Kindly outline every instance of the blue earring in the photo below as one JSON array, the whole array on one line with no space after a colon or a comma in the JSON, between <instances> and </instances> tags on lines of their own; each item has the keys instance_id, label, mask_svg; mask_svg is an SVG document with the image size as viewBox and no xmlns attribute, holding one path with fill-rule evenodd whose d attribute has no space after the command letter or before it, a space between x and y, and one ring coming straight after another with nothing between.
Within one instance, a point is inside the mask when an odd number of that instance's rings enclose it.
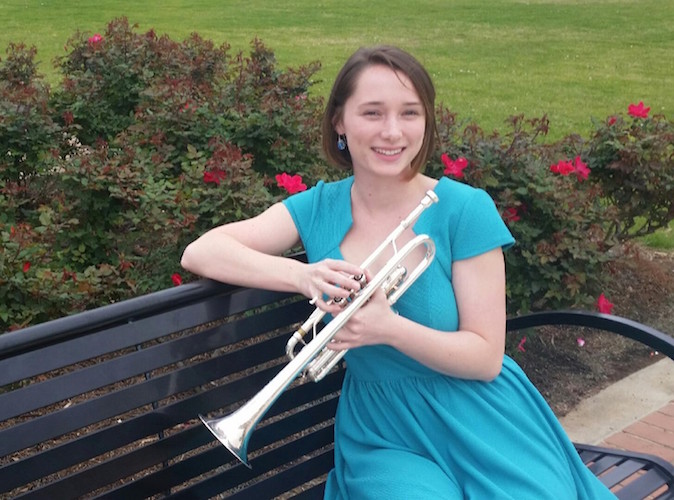
<instances>
[{"instance_id":1,"label":"blue earring","mask_svg":"<svg viewBox=\"0 0 674 500\"><path fill-rule=\"evenodd\" d=\"M346 139L345 135L339 135L337 143L337 147L339 151L343 151L347 148Z\"/></svg>"}]
</instances>

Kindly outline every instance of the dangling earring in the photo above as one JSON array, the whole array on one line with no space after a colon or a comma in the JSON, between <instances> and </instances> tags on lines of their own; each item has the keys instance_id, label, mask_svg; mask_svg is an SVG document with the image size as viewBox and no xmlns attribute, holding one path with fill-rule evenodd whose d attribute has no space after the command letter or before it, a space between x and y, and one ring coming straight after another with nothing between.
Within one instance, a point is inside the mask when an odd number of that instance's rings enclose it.
<instances>
[{"instance_id":1,"label":"dangling earring","mask_svg":"<svg viewBox=\"0 0 674 500\"><path fill-rule=\"evenodd\" d=\"M338 135L337 147L339 151L344 151L347 147L346 140L346 136L344 135Z\"/></svg>"}]
</instances>

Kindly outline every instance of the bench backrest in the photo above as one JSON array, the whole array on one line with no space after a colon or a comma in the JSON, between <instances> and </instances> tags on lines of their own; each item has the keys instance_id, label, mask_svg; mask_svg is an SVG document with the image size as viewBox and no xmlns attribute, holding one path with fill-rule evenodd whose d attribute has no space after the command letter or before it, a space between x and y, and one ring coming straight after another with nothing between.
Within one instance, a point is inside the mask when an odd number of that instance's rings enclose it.
<instances>
[{"instance_id":1,"label":"bench backrest","mask_svg":"<svg viewBox=\"0 0 674 500\"><path fill-rule=\"evenodd\" d=\"M276 293L232 287L203 280L0 336L0 492L15 497L68 498L100 494L112 498L135 498L163 494L204 498L223 492L244 498L272 497L315 480L315 490L308 489L307 497L321 496L324 475L332 466L333 419L343 372L337 371L320 383L298 384L284 393L258 427L249 444L250 470L237 462L197 419L198 414L227 414L256 393L285 363L284 346L296 323L304 320L312 310L307 301Z\"/></svg>"},{"instance_id":2,"label":"bench backrest","mask_svg":"<svg viewBox=\"0 0 674 500\"><path fill-rule=\"evenodd\" d=\"M200 414L227 414L251 398L288 362L283 355L287 338L312 310L307 301L285 294L227 286L204 280L13 332L0 335L0 495L12 497L69 498L97 496L122 499L158 496L201 498L219 495L237 498L270 498L279 495L321 499L326 474L333 465L333 421L344 371L340 368L319 383L296 383L280 397L253 434L248 447L251 469L246 468L217 442L196 417ZM674 340L669 336L628 319L577 311L554 311L508 319L508 331L552 324L582 326L606 330L638 340L674 359ZM612 452L609 458L629 465L638 462L645 473L639 481L657 475L655 487L674 484L674 468L663 461L631 460Z\"/></svg>"}]
</instances>

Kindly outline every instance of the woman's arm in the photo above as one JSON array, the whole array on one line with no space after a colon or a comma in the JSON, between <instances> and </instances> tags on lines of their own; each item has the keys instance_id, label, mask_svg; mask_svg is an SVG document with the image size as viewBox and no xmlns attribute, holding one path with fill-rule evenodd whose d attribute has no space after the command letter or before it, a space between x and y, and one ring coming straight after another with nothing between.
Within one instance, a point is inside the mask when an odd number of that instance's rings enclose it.
<instances>
[{"instance_id":1,"label":"woman's arm","mask_svg":"<svg viewBox=\"0 0 674 500\"><path fill-rule=\"evenodd\" d=\"M296 246L300 240L298 231L288 210L283 204L277 203L261 214L253 218L220 226L209 231L187 246L181 260L181 265L187 270L201 276L227 283L257 288L301 293L309 298L320 297L324 293L330 296L346 296L358 283L351 277L361 272L358 267L343 261L329 260L314 264L306 264L280 255ZM330 308L320 299L316 304L332 312L335 308Z\"/></svg>"},{"instance_id":2,"label":"woman's arm","mask_svg":"<svg viewBox=\"0 0 674 500\"><path fill-rule=\"evenodd\" d=\"M299 236L291 217L286 208L281 204L276 204L258 216L246 220L223 225L210 230L186 247L181 260L181 265L187 270L201 276L233 284L282 291L299 291L293 279L301 263L279 257L284 252L295 246L299 241Z\"/></svg>"},{"instance_id":3,"label":"woman's arm","mask_svg":"<svg viewBox=\"0 0 674 500\"><path fill-rule=\"evenodd\" d=\"M500 373L505 347L505 268L502 250L499 248L475 257L455 262L452 269L453 283L459 314L459 329L455 332L445 332L426 327L396 314L390 308L383 293L377 293L375 298L358 312L336 336L331 348L338 349L351 348L369 344L388 344L433 369L455 377L490 381Z\"/></svg>"}]
</instances>

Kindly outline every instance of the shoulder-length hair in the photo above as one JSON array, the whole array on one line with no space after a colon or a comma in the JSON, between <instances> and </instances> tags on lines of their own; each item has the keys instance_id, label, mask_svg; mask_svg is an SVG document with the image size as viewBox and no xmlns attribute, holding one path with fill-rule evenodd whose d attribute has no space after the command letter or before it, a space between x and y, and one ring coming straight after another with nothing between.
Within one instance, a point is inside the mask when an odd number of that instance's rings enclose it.
<instances>
[{"instance_id":1,"label":"shoulder-length hair","mask_svg":"<svg viewBox=\"0 0 674 500\"><path fill-rule=\"evenodd\" d=\"M337 147L338 135L334 127L342 118L345 103L355 91L357 81L364 69L374 65L384 65L405 76L411 81L423 105L425 116L425 130L424 139L419 153L412 161L411 168L415 173L421 171L434 150L437 133L435 114L435 89L429 74L419 61L410 54L399 48L392 46L376 46L357 50L346 62L336 77L322 119L322 148L328 160L337 165L346 168L352 168L352 161L348 149L341 150Z\"/></svg>"}]
</instances>

